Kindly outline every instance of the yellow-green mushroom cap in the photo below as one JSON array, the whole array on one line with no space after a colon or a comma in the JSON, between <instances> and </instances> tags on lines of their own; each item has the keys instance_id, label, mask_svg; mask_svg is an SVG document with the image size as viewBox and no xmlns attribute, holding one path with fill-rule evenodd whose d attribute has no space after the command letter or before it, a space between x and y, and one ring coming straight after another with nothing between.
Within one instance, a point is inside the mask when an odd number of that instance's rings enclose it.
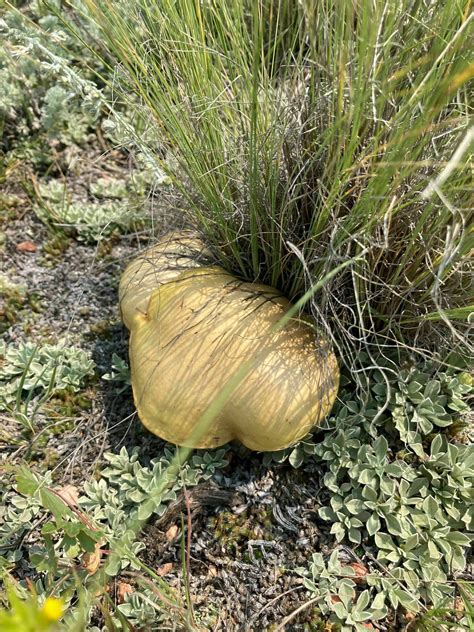
<instances>
[{"instance_id":1,"label":"yellow-green mushroom cap","mask_svg":"<svg viewBox=\"0 0 474 632\"><path fill-rule=\"evenodd\" d=\"M203 267L188 270L153 291L147 310L132 321L130 343L130 359L134 399L140 419L150 431L169 442L194 448L213 448L237 439L252 450L273 451L287 447L303 437L329 413L336 398L339 380L339 371L336 359L327 341L306 320L292 319L279 331L274 328L290 307L290 303L274 289L265 285L244 283L217 267ZM207 425L201 420L213 410ZM230 383L235 387L222 399Z\"/></svg>"},{"instance_id":2,"label":"yellow-green mushroom cap","mask_svg":"<svg viewBox=\"0 0 474 632\"><path fill-rule=\"evenodd\" d=\"M129 264L122 275L119 287L119 302L122 319L127 328L131 328L133 320L138 314L146 312L151 295L154 289L175 278L187 269L209 263L211 254L199 237L190 231L174 231L164 236L152 247L146 250Z\"/></svg>"}]
</instances>

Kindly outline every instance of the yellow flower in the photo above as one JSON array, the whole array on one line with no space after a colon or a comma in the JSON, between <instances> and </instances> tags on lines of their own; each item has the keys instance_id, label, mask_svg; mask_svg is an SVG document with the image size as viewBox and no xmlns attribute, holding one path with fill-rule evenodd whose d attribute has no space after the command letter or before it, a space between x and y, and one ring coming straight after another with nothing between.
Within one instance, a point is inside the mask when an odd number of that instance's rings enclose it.
<instances>
[{"instance_id":1,"label":"yellow flower","mask_svg":"<svg viewBox=\"0 0 474 632\"><path fill-rule=\"evenodd\" d=\"M44 617L50 622L58 621L63 614L64 608L63 601L60 599L52 597L47 597L42 607L41 612Z\"/></svg>"}]
</instances>

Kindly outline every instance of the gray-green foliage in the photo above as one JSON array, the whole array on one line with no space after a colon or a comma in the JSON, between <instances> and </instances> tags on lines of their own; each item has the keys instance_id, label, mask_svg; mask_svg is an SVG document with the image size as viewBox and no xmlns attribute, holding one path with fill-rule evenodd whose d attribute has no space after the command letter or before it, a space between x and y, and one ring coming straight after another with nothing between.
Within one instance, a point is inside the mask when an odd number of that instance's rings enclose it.
<instances>
[{"instance_id":1,"label":"gray-green foliage","mask_svg":"<svg viewBox=\"0 0 474 632\"><path fill-rule=\"evenodd\" d=\"M86 80L92 75L84 62L92 63L92 57L84 58L84 47L67 33L56 16L50 13L38 2L30 2L23 9L26 19L19 13L13 10L6 10L0 22L0 31L4 45L0 51L0 81L2 88L0 99L0 125L17 137L23 138L43 133L49 139L57 139L67 144L84 142L99 113L101 104L99 99L86 99L81 91L72 87L61 67L61 62L73 66L73 61ZM32 18L38 26L27 20Z\"/></svg>"},{"instance_id":2,"label":"gray-green foliage","mask_svg":"<svg viewBox=\"0 0 474 632\"><path fill-rule=\"evenodd\" d=\"M141 570L142 565L137 556L144 546L140 539L140 528L152 515L161 516L183 486L190 487L210 478L217 469L226 465L225 449L195 454L181 466L178 475L169 469L174 454L171 448L165 447L162 456L151 460L147 466L139 461L139 453L136 448L131 454L123 447L119 454L108 453L104 455L108 465L102 472L99 480L90 481L84 485L84 494L78 498L78 507L87 520L87 525L77 517L77 512L72 512L53 491L51 473L39 477L26 469L18 471L16 490L3 483L0 508L0 567L9 568L21 561L37 579L35 585L39 594L43 594L55 581L60 581L63 588L62 597L68 601L74 596L75 578L66 571L74 560L78 563L86 553L94 552L96 542L111 551L104 562L107 576L115 576L128 567ZM163 609L156 595L137 590L134 596L128 597L121 611L136 622L143 621L143 602L148 600L149 610L154 611ZM26 544L29 536L46 517L50 518L36 536L34 546L28 548ZM85 586L90 579L86 570L78 570Z\"/></svg>"},{"instance_id":3,"label":"gray-green foliage","mask_svg":"<svg viewBox=\"0 0 474 632\"><path fill-rule=\"evenodd\" d=\"M280 463L287 461L295 468L298 468L311 457L315 455L317 446L311 434L293 446L289 448L273 452L263 453L263 462L266 466L273 462Z\"/></svg>"},{"instance_id":4,"label":"gray-green foliage","mask_svg":"<svg viewBox=\"0 0 474 632\"><path fill-rule=\"evenodd\" d=\"M361 390L359 403L354 400L353 389L346 388L341 391L338 408L328 422L330 429L319 444L308 438L304 444L310 447L316 461L327 468L323 481L329 502L318 510L320 517L331 523L331 532L339 543L346 539L354 546L370 547L378 563L367 579L369 600L363 610L385 605L419 611L422 604L440 604L453 593L453 585L447 580L465 568L467 549L472 541L473 519L474 446L453 440L446 432L456 423L461 437L460 422L469 409L467 398L474 392L472 378L466 373L448 370L441 372L427 364L421 369L411 365L396 374L393 363L367 373L365 395ZM349 622L347 607L326 599L325 604L341 622ZM317 573L310 572L314 585L307 585L313 594L325 594ZM294 453L294 448L279 456L279 460ZM351 607L356 607L362 596L357 597ZM314 564L322 562L318 556Z\"/></svg>"},{"instance_id":5,"label":"gray-green foliage","mask_svg":"<svg viewBox=\"0 0 474 632\"><path fill-rule=\"evenodd\" d=\"M75 346L67 345L64 340L56 344L36 344L32 342L22 342L17 346L0 342L0 406L9 407L26 399L30 400L35 396L43 397L65 389L69 389L75 392L79 391L88 376L93 374L95 365L89 353Z\"/></svg>"},{"instance_id":6,"label":"gray-green foliage","mask_svg":"<svg viewBox=\"0 0 474 632\"><path fill-rule=\"evenodd\" d=\"M138 460L139 456L136 450L130 455L124 447L118 455L108 453L105 457L109 465L103 470L101 480L88 482L84 486L85 495L81 500L80 504L95 521L103 525L106 532L123 537L125 528L129 530L132 540L138 536L133 529L135 525L148 519L154 514L161 517L170 501L176 500L177 492L185 485L189 487L211 477L217 468L221 467L226 463L224 459L225 449L195 455L183 465L177 477L169 468L173 455L172 450L166 447L162 457L152 460L149 466L142 466ZM108 573L115 574L130 562L119 554L112 555L107 568ZM165 490L157 495L155 491L161 487Z\"/></svg>"},{"instance_id":7,"label":"gray-green foliage","mask_svg":"<svg viewBox=\"0 0 474 632\"><path fill-rule=\"evenodd\" d=\"M3 45L0 51L0 131L4 133L6 154L14 164L17 159L31 162L38 168L46 168L57 158L57 148L96 142L96 128L101 128L103 135L111 144L133 150L140 144L137 160L144 170L135 179L135 188L149 188L150 182L161 184L167 180L154 152L161 144L154 124L143 118L137 110L130 112L116 95L114 85L117 78L106 62L100 62L84 43L97 41L98 32L89 24L81 32L81 40L73 36L63 22L68 10L64 3L54 1L47 4L33 0L22 5L21 10L6 10L0 19L0 36ZM82 3L78 0L74 3L75 19L77 20ZM97 73L102 77L97 81Z\"/></svg>"},{"instance_id":8,"label":"gray-green foliage","mask_svg":"<svg viewBox=\"0 0 474 632\"><path fill-rule=\"evenodd\" d=\"M16 563L23 558L25 552L24 548L20 546L23 536L27 533L33 530L35 522L41 511L41 503L39 499L34 497L20 495L7 486L6 480L2 480L0 487L0 567L7 567L11 564ZM47 473L44 477L45 486L51 484L51 474Z\"/></svg>"},{"instance_id":9,"label":"gray-green foliage","mask_svg":"<svg viewBox=\"0 0 474 632\"><path fill-rule=\"evenodd\" d=\"M132 200L134 196L133 191L125 185L119 188L113 180L108 191L103 181L98 183L96 191L101 197L107 199L82 201L70 197L64 182L52 179L49 183L40 185L39 190L40 195L39 203L35 205L35 212L41 220L52 225L56 228L71 232L80 240L90 242L96 242L109 236L116 231L124 232L142 226L146 218L144 203L144 199L139 197ZM127 196L124 200L119 196L123 193ZM136 208L138 200L140 207Z\"/></svg>"},{"instance_id":10,"label":"gray-green foliage","mask_svg":"<svg viewBox=\"0 0 474 632\"><path fill-rule=\"evenodd\" d=\"M113 354L111 364L111 371L103 375L102 378L107 381L112 382L118 386L118 392L120 393L131 388L131 376L129 364L114 352Z\"/></svg>"},{"instance_id":11,"label":"gray-green foliage","mask_svg":"<svg viewBox=\"0 0 474 632\"><path fill-rule=\"evenodd\" d=\"M150 587L144 586L139 589L125 595L123 603L117 606L117 609L126 617L127 623L136 627L136 629L150 629L150 625L153 625L152 630L162 630L166 622L166 615L159 606L155 592ZM127 628L119 627L120 630Z\"/></svg>"},{"instance_id":12,"label":"gray-green foliage","mask_svg":"<svg viewBox=\"0 0 474 632\"><path fill-rule=\"evenodd\" d=\"M401 573L396 571L388 577L374 569L361 574L361 566L357 563L353 564L341 561L341 556L347 558L347 553L337 547L326 561L320 552L313 554L311 561L306 568L299 568L295 571L303 577L303 584L312 596L318 609L343 632L357 631L362 632L366 631L365 622L382 620L388 615L390 606L396 608L400 606L410 612L419 612L419 625L416 629L437 632L454 628L457 632L471 632L474 619L474 608L472 604L472 589L467 582L455 582L463 600L464 617L462 611L454 611L452 605L452 595L447 592L447 596L436 605L426 610L411 586L407 588ZM431 581L440 581L440 577L434 576Z\"/></svg>"},{"instance_id":13,"label":"gray-green foliage","mask_svg":"<svg viewBox=\"0 0 474 632\"><path fill-rule=\"evenodd\" d=\"M335 549L326 563L321 553L314 553L308 568L300 568L296 571L304 577L304 585L317 599L316 603L322 614L329 615L329 620L342 625L342 631L355 629L362 632L367 629L361 625L365 622L382 619L387 615L388 611L383 595L374 597L370 589L365 589L354 599L358 585L354 580L358 578L355 571L349 564L342 564L339 559L339 551Z\"/></svg>"}]
</instances>

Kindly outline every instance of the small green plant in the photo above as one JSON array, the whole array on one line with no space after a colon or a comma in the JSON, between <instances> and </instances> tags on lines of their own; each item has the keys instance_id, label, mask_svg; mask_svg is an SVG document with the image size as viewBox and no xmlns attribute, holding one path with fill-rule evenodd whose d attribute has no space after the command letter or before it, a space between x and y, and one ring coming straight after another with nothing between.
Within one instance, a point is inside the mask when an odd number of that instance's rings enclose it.
<instances>
[{"instance_id":1,"label":"small green plant","mask_svg":"<svg viewBox=\"0 0 474 632\"><path fill-rule=\"evenodd\" d=\"M314 553L309 568L299 568L296 572L303 576L305 586L316 599L317 606L323 615L329 615L329 621L342 625L341 631L355 630L363 632L368 629L361 624L365 622L382 619L387 616L388 611L383 594L374 597L373 591L367 588L361 592L357 592L360 582L355 570L348 564L344 565L339 561L339 550L335 549L326 563L321 553Z\"/></svg>"},{"instance_id":2,"label":"small green plant","mask_svg":"<svg viewBox=\"0 0 474 632\"><path fill-rule=\"evenodd\" d=\"M0 341L0 406L9 411L16 421L22 425L30 432L34 431L36 415L53 395L68 392L76 393L81 389L87 378L93 374L95 365L89 353L74 346L67 346L64 340L54 344L36 344L32 342L21 342L18 346L8 345Z\"/></svg>"},{"instance_id":3,"label":"small green plant","mask_svg":"<svg viewBox=\"0 0 474 632\"><path fill-rule=\"evenodd\" d=\"M58 626L58 622L62 617L64 610L64 605L62 601L54 597L46 597L40 603L34 591L21 590L11 579L6 578L5 584L8 602L9 606L8 610L0 608L0 627L3 632L59 632L60 629L65 631L64 626Z\"/></svg>"},{"instance_id":4,"label":"small green plant","mask_svg":"<svg viewBox=\"0 0 474 632\"><path fill-rule=\"evenodd\" d=\"M102 379L113 383L117 385L118 391L119 393L131 389L131 381L130 368L128 363L115 353L113 353L111 365L111 371L103 375Z\"/></svg>"},{"instance_id":5,"label":"small green plant","mask_svg":"<svg viewBox=\"0 0 474 632\"><path fill-rule=\"evenodd\" d=\"M69 197L66 184L58 180L52 180L47 184L39 185L39 201L34 210L40 219L58 230L72 233L79 241L97 242L107 238L118 231L124 232L136 229L144 224L146 217L144 209L139 209L129 200L115 199L115 195L108 196L107 201L93 202L72 201Z\"/></svg>"},{"instance_id":6,"label":"small green plant","mask_svg":"<svg viewBox=\"0 0 474 632\"><path fill-rule=\"evenodd\" d=\"M70 66L79 66L87 79L93 76L84 60L84 50L75 39L70 37L56 16L36 2L29 2L20 12L13 9L4 11L0 25L3 45L0 51L0 79L3 89L0 98L0 128L4 140L1 149L13 153L22 161L30 162L38 169L48 169L54 158L54 147L59 142L67 146L87 141L92 128L100 115L100 102L86 99L79 89L72 89L65 80L65 74L60 67L60 62ZM93 58L89 57L89 65L93 63Z\"/></svg>"},{"instance_id":7,"label":"small green plant","mask_svg":"<svg viewBox=\"0 0 474 632\"><path fill-rule=\"evenodd\" d=\"M117 629L127 631L130 625L135 626L137 630L144 629L151 629L157 631L164 628L170 621L169 613L164 612L163 608L159 600L159 585L153 585L153 583L141 581L134 589L124 595L123 602L117 606L117 614L112 617ZM116 615L118 614L122 615L125 619L127 625L123 627L123 621ZM176 605L175 610L181 610L180 606ZM175 614L175 620L178 618Z\"/></svg>"},{"instance_id":8,"label":"small green plant","mask_svg":"<svg viewBox=\"0 0 474 632\"><path fill-rule=\"evenodd\" d=\"M21 402L29 402L36 397L44 397L65 389L69 389L75 392L79 391L88 376L93 374L95 365L88 352L82 350L78 347L67 345L64 340L56 344L36 344L32 342L22 342L17 346L0 343L0 404L7 407L14 405L18 408Z\"/></svg>"},{"instance_id":9,"label":"small green plant","mask_svg":"<svg viewBox=\"0 0 474 632\"><path fill-rule=\"evenodd\" d=\"M152 459L149 466L142 466L138 460L139 456L137 449L130 454L124 447L118 455L107 453L105 458L109 465L102 472L102 478L98 481L92 481L84 484L85 495L81 501L81 506L88 511L95 520L104 521L115 531L128 521L144 521L153 514L162 515L170 501L176 500L176 493L184 486L194 486L201 480L206 480L226 464L225 455L226 449L194 454L189 461L182 466L178 480L171 476L169 468L174 453L170 449L165 447L163 457ZM165 484L166 490L163 495L154 499L153 495L159 484Z\"/></svg>"},{"instance_id":10,"label":"small green plant","mask_svg":"<svg viewBox=\"0 0 474 632\"><path fill-rule=\"evenodd\" d=\"M127 197L129 192L127 187L127 183L126 179L110 178L103 178L98 179L89 186L90 193L95 197L99 199L122 199Z\"/></svg>"},{"instance_id":11,"label":"small green plant","mask_svg":"<svg viewBox=\"0 0 474 632\"><path fill-rule=\"evenodd\" d=\"M13 173L21 163L24 172L25 165L31 165L38 174L44 175L57 168L59 161L61 173L69 162L68 152L78 146L85 150L96 145L99 136L102 150L104 140L127 151L135 147L138 139L146 133L150 147L136 153L140 169L139 173L129 178L134 190L141 198L153 185L166 181L164 174L150 148L159 151L160 142L156 127L147 124L142 116L125 108L123 102L114 97L116 76L108 61L99 61L95 53L89 53L86 43L71 35L64 21L68 9L59 2L44 3L33 0L16 9L11 5L1 16L0 29L3 45L0 51L0 79L3 89L0 98L0 152L6 155ZM100 33L88 24L83 33L87 41L95 41ZM100 195L100 185L92 189Z\"/></svg>"}]
</instances>

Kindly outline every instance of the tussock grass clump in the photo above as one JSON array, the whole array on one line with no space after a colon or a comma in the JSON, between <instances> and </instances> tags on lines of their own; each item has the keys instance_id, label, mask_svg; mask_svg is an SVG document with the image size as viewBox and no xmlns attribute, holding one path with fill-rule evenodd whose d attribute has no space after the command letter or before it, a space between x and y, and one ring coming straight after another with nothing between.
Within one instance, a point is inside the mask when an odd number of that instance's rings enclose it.
<instances>
[{"instance_id":1,"label":"tussock grass clump","mask_svg":"<svg viewBox=\"0 0 474 632\"><path fill-rule=\"evenodd\" d=\"M330 324L347 362L374 332L380 343L421 341L437 342L448 332L464 346L463 329L473 301L467 297L466 265L473 238L469 234L469 175L467 167L470 149L468 80L473 76L467 44L473 23L468 1L458 0L433 3L385 0L381 2L276 1L144 2L111 3L99 0L85 3L87 16L101 35L107 54L120 64L119 94L133 93L135 106L157 126L162 145L158 156L188 207L187 221L199 230L223 267L246 280L271 284L295 301L340 263L356 258L352 265L326 283L312 306L322 320Z\"/></svg>"}]
</instances>

